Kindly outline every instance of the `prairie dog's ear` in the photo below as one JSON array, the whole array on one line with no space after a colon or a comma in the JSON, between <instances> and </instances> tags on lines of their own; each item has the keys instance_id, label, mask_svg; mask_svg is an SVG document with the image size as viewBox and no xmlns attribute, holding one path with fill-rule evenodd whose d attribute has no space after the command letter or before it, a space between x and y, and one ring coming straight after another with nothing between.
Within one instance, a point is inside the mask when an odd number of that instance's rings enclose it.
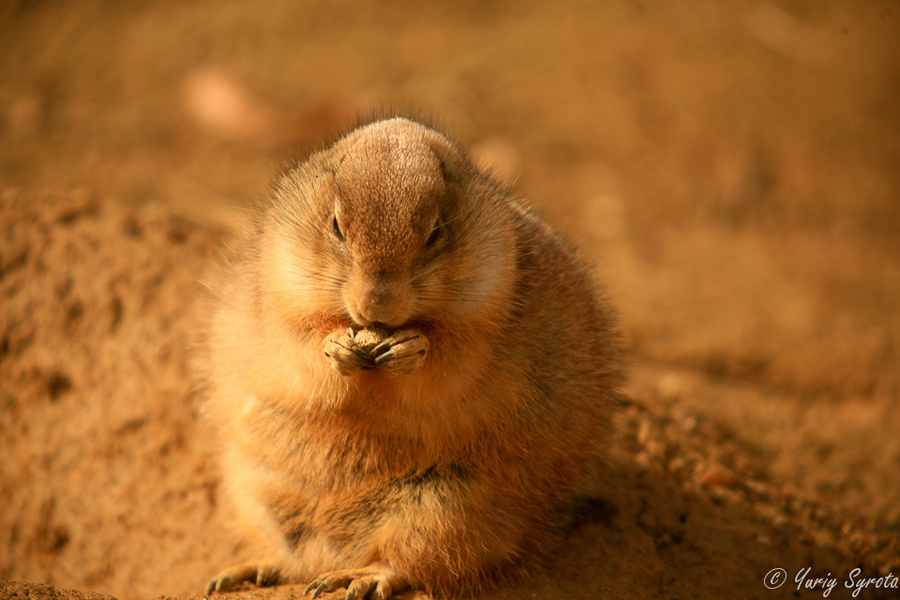
<instances>
[{"instance_id":1,"label":"prairie dog's ear","mask_svg":"<svg viewBox=\"0 0 900 600\"><path fill-rule=\"evenodd\" d=\"M458 183L461 175L464 169L465 161L459 151L450 144L443 136L436 135L434 136L429 136L428 145L440 162L440 167L445 181Z\"/></svg>"}]
</instances>

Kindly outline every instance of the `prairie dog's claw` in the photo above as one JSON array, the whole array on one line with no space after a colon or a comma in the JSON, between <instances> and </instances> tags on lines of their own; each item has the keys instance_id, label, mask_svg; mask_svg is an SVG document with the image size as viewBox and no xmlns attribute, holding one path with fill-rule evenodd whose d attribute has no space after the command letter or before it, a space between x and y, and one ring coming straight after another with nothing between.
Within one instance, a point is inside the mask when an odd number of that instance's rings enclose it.
<instances>
[{"instance_id":1,"label":"prairie dog's claw","mask_svg":"<svg viewBox=\"0 0 900 600\"><path fill-rule=\"evenodd\" d=\"M207 584L204 594L209 595L215 592L225 592L235 589L245 582L249 582L261 587L275 585L281 581L281 570L273 564L265 563L261 564L253 563L246 563L228 569L220 573Z\"/></svg>"},{"instance_id":2,"label":"prairie dog's claw","mask_svg":"<svg viewBox=\"0 0 900 600\"><path fill-rule=\"evenodd\" d=\"M390 569L378 563L374 563L364 568L330 572L321 574L308 585L302 594L306 595L313 589L312 596L313 600L323 593L330 593L342 587L347 587L346 600L357 600L368 597L374 600L388 600L394 591L401 591L409 587L408 582L398 579Z\"/></svg>"},{"instance_id":3,"label":"prairie dog's claw","mask_svg":"<svg viewBox=\"0 0 900 600\"><path fill-rule=\"evenodd\" d=\"M341 375L348 376L355 375L362 371L374 369L375 365L374 360L358 344L355 339L355 333L351 327L344 331L334 332L326 337L323 343L323 350L332 367L336 369Z\"/></svg>"},{"instance_id":4,"label":"prairie dog's claw","mask_svg":"<svg viewBox=\"0 0 900 600\"><path fill-rule=\"evenodd\" d=\"M387 370L397 375L404 375L412 373L424 363L430 345L427 338L417 330L408 329L396 332L384 340L371 351L376 366Z\"/></svg>"}]
</instances>

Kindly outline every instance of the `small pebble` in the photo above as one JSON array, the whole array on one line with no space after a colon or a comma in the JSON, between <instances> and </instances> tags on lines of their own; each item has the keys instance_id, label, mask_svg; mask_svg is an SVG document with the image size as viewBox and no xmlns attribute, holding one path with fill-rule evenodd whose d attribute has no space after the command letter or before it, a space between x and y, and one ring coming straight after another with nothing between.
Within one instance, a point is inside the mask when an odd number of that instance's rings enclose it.
<instances>
[{"instance_id":1,"label":"small pebble","mask_svg":"<svg viewBox=\"0 0 900 600\"><path fill-rule=\"evenodd\" d=\"M726 467L718 463L714 463L699 476L698 481L701 485L715 487L731 487L737 485L740 481L736 474Z\"/></svg>"},{"instance_id":2,"label":"small pebble","mask_svg":"<svg viewBox=\"0 0 900 600\"><path fill-rule=\"evenodd\" d=\"M688 384L684 377L677 373L669 373L660 378L657 384L657 390L661 398L668 400L676 400L687 395Z\"/></svg>"}]
</instances>

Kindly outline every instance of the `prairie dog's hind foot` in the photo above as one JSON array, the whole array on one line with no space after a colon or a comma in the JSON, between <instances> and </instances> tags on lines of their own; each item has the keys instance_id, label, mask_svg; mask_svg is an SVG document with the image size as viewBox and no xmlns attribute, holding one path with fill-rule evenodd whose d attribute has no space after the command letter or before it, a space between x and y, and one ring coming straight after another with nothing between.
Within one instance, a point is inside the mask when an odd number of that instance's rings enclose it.
<instances>
[{"instance_id":1,"label":"prairie dog's hind foot","mask_svg":"<svg viewBox=\"0 0 900 600\"><path fill-rule=\"evenodd\" d=\"M304 594L311 593L314 600L324 593L329 593L344 587L348 589L344 600L361 600L367 598L374 600L386 600L392 597L395 592L399 592L410 589L409 583L398 577L390 566L380 562L376 562L364 568L342 570L323 573L314 579L304 590ZM431 597L423 593L416 593L414 597L424 600Z\"/></svg>"},{"instance_id":2,"label":"prairie dog's hind foot","mask_svg":"<svg viewBox=\"0 0 900 600\"><path fill-rule=\"evenodd\" d=\"M243 583L251 583L261 587L273 586L283 582L283 578L279 567L272 563L244 563L230 568L221 572L209 582L205 590L205 595L209 595L215 592L226 592L236 589Z\"/></svg>"}]
</instances>

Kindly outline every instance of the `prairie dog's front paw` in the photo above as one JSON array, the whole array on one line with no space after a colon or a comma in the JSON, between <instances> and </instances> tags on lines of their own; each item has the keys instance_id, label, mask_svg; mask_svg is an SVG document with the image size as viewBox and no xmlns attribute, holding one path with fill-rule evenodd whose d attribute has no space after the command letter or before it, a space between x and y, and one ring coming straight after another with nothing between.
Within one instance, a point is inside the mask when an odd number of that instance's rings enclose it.
<instances>
[{"instance_id":1,"label":"prairie dog's front paw","mask_svg":"<svg viewBox=\"0 0 900 600\"><path fill-rule=\"evenodd\" d=\"M356 334L351 327L343 331L337 331L328 335L323 342L323 350L332 367L336 369L341 375L348 376L354 375L362 371L375 369L375 360L361 347L356 338Z\"/></svg>"},{"instance_id":2,"label":"prairie dog's front paw","mask_svg":"<svg viewBox=\"0 0 900 600\"><path fill-rule=\"evenodd\" d=\"M412 329L404 329L396 331L372 349L371 354L374 358L374 362L377 367L385 369L397 375L404 375L412 373L424 363L430 345L427 338L419 331Z\"/></svg>"}]
</instances>

